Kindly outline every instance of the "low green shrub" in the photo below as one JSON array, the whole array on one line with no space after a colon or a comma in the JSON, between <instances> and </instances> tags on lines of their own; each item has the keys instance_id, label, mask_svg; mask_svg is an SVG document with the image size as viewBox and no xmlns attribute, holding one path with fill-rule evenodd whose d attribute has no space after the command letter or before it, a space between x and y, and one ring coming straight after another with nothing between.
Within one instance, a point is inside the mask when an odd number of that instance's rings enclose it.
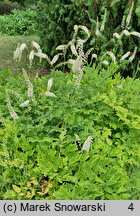
<instances>
[{"instance_id":1,"label":"low green shrub","mask_svg":"<svg viewBox=\"0 0 140 216\"><path fill-rule=\"evenodd\" d=\"M35 34L36 30L36 21L35 23L36 16L36 12L32 10L28 9L26 10L13 10L12 13L13 14L0 16L0 32L4 34L13 35L28 35Z\"/></svg>"},{"instance_id":2,"label":"low green shrub","mask_svg":"<svg viewBox=\"0 0 140 216\"><path fill-rule=\"evenodd\" d=\"M140 125L140 96L139 92L140 80L131 78L123 79L119 74L115 74L115 65L111 65L107 70L97 68L85 67L83 78L79 87L75 87L75 81L71 73L65 74L60 71L52 71L50 75L43 77L29 78L23 69L24 80L21 74L13 75L8 71L4 71L0 73L0 102L1 106L0 121L0 199L88 199L107 199L112 200L121 199L140 199Z\"/></svg>"}]
</instances>

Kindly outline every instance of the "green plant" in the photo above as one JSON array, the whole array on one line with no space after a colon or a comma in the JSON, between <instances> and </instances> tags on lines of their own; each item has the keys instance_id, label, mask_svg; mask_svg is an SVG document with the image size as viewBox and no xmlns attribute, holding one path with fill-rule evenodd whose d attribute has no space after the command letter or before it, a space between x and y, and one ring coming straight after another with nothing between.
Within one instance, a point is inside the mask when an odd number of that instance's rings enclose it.
<instances>
[{"instance_id":1,"label":"green plant","mask_svg":"<svg viewBox=\"0 0 140 216\"><path fill-rule=\"evenodd\" d=\"M27 78L24 73L25 82L21 75L9 76L9 71L4 71L0 73L0 102L1 106L0 125L0 182L1 186L0 199L139 199L140 189L139 173L140 155L140 99L139 90L140 80L131 78L121 78L120 74L115 74L116 66L112 63L107 69L88 67L84 67L84 75L79 88L75 88L75 83L72 73L65 74L60 71L52 71L50 75L45 77ZM27 101L29 84L29 79L32 84L34 90L29 104L25 107L20 107L20 97ZM9 111L5 99L5 89L10 98L11 105L19 117L15 119L9 115ZM12 95L11 89L14 91Z\"/></svg>"},{"instance_id":2,"label":"green plant","mask_svg":"<svg viewBox=\"0 0 140 216\"><path fill-rule=\"evenodd\" d=\"M36 21L35 23L36 16L36 12L32 10L28 9L26 10L13 10L11 14L7 16L7 15L0 16L0 32L4 34L13 35L26 35L35 34L36 30Z\"/></svg>"}]
</instances>

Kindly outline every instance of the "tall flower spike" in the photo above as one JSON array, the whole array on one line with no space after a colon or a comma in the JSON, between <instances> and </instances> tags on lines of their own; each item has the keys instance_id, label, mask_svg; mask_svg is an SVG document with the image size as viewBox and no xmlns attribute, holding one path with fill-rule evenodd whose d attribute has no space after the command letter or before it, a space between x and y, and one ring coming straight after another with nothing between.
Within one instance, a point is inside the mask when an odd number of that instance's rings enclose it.
<instances>
[{"instance_id":1,"label":"tall flower spike","mask_svg":"<svg viewBox=\"0 0 140 216\"><path fill-rule=\"evenodd\" d=\"M130 56L130 51L129 51L123 55L120 60L121 61L125 60L126 58Z\"/></svg>"},{"instance_id":2,"label":"tall flower spike","mask_svg":"<svg viewBox=\"0 0 140 216\"><path fill-rule=\"evenodd\" d=\"M50 90L52 86L53 82L53 78L51 78L48 80L47 91L45 93L46 96L52 97L56 97L56 95L52 92L50 92Z\"/></svg>"},{"instance_id":3,"label":"tall flower spike","mask_svg":"<svg viewBox=\"0 0 140 216\"><path fill-rule=\"evenodd\" d=\"M23 101L23 98L16 92L10 89L6 89L8 90L6 91L8 95L13 95L18 102L19 100L19 102Z\"/></svg>"},{"instance_id":4,"label":"tall flower spike","mask_svg":"<svg viewBox=\"0 0 140 216\"><path fill-rule=\"evenodd\" d=\"M99 26L99 21L97 16L96 26L95 35L98 36L100 35Z\"/></svg>"},{"instance_id":5,"label":"tall flower spike","mask_svg":"<svg viewBox=\"0 0 140 216\"><path fill-rule=\"evenodd\" d=\"M119 40L121 38L119 34L116 32L113 34L113 37L118 39Z\"/></svg>"},{"instance_id":6,"label":"tall flower spike","mask_svg":"<svg viewBox=\"0 0 140 216\"><path fill-rule=\"evenodd\" d=\"M105 8L105 13L104 14L102 23L100 28L100 32L103 32L105 27L106 20L107 16L107 10Z\"/></svg>"},{"instance_id":7,"label":"tall flower spike","mask_svg":"<svg viewBox=\"0 0 140 216\"><path fill-rule=\"evenodd\" d=\"M82 79L83 77L83 71L81 70L79 74L75 75L74 73L74 78L76 78L76 83L75 81L76 87L79 87Z\"/></svg>"},{"instance_id":8,"label":"tall flower spike","mask_svg":"<svg viewBox=\"0 0 140 216\"><path fill-rule=\"evenodd\" d=\"M33 41L32 42L33 47L37 49L38 53L42 53L42 51L39 44L37 42Z\"/></svg>"},{"instance_id":9,"label":"tall flower spike","mask_svg":"<svg viewBox=\"0 0 140 216\"><path fill-rule=\"evenodd\" d=\"M128 15L126 19L126 27L129 28L130 27L130 23L131 19L134 6L134 1L133 1L130 9Z\"/></svg>"},{"instance_id":10,"label":"tall flower spike","mask_svg":"<svg viewBox=\"0 0 140 216\"><path fill-rule=\"evenodd\" d=\"M78 55L75 45L73 41L71 41L67 44L69 44L71 51L73 55L78 56Z\"/></svg>"},{"instance_id":11,"label":"tall flower spike","mask_svg":"<svg viewBox=\"0 0 140 216\"><path fill-rule=\"evenodd\" d=\"M140 38L140 33L135 31L131 32L130 35L132 35L136 36Z\"/></svg>"},{"instance_id":12,"label":"tall flower spike","mask_svg":"<svg viewBox=\"0 0 140 216\"><path fill-rule=\"evenodd\" d=\"M55 55L51 61L51 65L55 64L59 58L60 55L63 55L61 53L56 55Z\"/></svg>"},{"instance_id":13,"label":"tall flower spike","mask_svg":"<svg viewBox=\"0 0 140 216\"><path fill-rule=\"evenodd\" d=\"M122 31L122 35L123 33L124 35L129 36L130 34L130 32L129 31L125 29L125 30Z\"/></svg>"},{"instance_id":14,"label":"tall flower spike","mask_svg":"<svg viewBox=\"0 0 140 216\"><path fill-rule=\"evenodd\" d=\"M24 43L20 45L19 42L17 46L17 47L14 53L14 60L19 61L20 62L22 54L22 52L23 52L26 47L27 49L27 45Z\"/></svg>"},{"instance_id":15,"label":"tall flower spike","mask_svg":"<svg viewBox=\"0 0 140 216\"><path fill-rule=\"evenodd\" d=\"M128 61L131 62L133 61L136 55L137 51L137 47L136 46L132 54L129 58Z\"/></svg>"},{"instance_id":16,"label":"tall flower spike","mask_svg":"<svg viewBox=\"0 0 140 216\"><path fill-rule=\"evenodd\" d=\"M67 45L60 45L55 49L58 50L64 51L67 47Z\"/></svg>"},{"instance_id":17,"label":"tall flower spike","mask_svg":"<svg viewBox=\"0 0 140 216\"><path fill-rule=\"evenodd\" d=\"M101 63L108 66L109 64L110 63L106 60L102 61Z\"/></svg>"},{"instance_id":18,"label":"tall flower spike","mask_svg":"<svg viewBox=\"0 0 140 216\"><path fill-rule=\"evenodd\" d=\"M78 25L74 25L74 33L73 38L74 40L77 35L78 31L79 28Z\"/></svg>"},{"instance_id":19,"label":"tall flower spike","mask_svg":"<svg viewBox=\"0 0 140 216\"><path fill-rule=\"evenodd\" d=\"M23 102L18 106L23 107L27 107L29 105L30 101L31 100L27 100Z\"/></svg>"},{"instance_id":20,"label":"tall flower spike","mask_svg":"<svg viewBox=\"0 0 140 216\"><path fill-rule=\"evenodd\" d=\"M50 91L51 88L53 83L53 78L51 78L48 80L47 91Z\"/></svg>"},{"instance_id":21,"label":"tall flower spike","mask_svg":"<svg viewBox=\"0 0 140 216\"><path fill-rule=\"evenodd\" d=\"M28 89L28 97L32 97L33 95L33 85L31 81L30 81L26 72L25 69L22 69L23 75L24 78Z\"/></svg>"},{"instance_id":22,"label":"tall flower spike","mask_svg":"<svg viewBox=\"0 0 140 216\"><path fill-rule=\"evenodd\" d=\"M76 60L73 61L72 69L73 73L76 73L81 71L82 69L82 57L83 56L79 55Z\"/></svg>"},{"instance_id":23,"label":"tall flower spike","mask_svg":"<svg viewBox=\"0 0 140 216\"><path fill-rule=\"evenodd\" d=\"M91 144L93 139L92 136L89 136L85 142L84 143L82 149L82 151L89 151L90 147Z\"/></svg>"},{"instance_id":24,"label":"tall flower spike","mask_svg":"<svg viewBox=\"0 0 140 216\"><path fill-rule=\"evenodd\" d=\"M85 54L86 60L90 54L94 49L95 48L90 48L90 50L89 48ZM95 53L95 55L96 55L96 54Z\"/></svg>"},{"instance_id":25,"label":"tall flower spike","mask_svg":"<svg viewBox=\"0 0 140 216\"><path fill-rule=\"evenodd\" d=\"M84 40L83 40L79 38L80 39L77 39L76 49L78 50L78 54L84 56L83 46L84 44ZM77 57L78 57L78 56L77 55Z\"/></svg>"},{"instance_id":26,"label":"tall flower spike","mask_svg":"<svg viewBox=\"0 0 140 216\"><path fill-rule=\"evenodd\" d=\"M31 67L35 54L34 50L32 50L29 55L29 57L30 67Z\"/></svg>"},{"instance_id":27,"label":"tall flower spike","mask_svg":"<svg viewBox=\"0 0 140 216\"><path fill-rule=\"evenodd\" d=\"M18 61L20 62L21 61L21 57L23 52L26 47L27 49L27 46L24 42L23 45L22 43L20 47L19 50L20 48L19 53L19 57Z\"/></svg>"},{"instance_id":28,"label":"tall flower spike","mask_svg":"<svg viewBox=\"0 0 140 216\"><path fill-rule=\"evenodd\" d=\"M40 63L42 59L46 59L49 63L50 64L51 64L51 60L49 59L48 55L44 54L46 53L38 52L39 53L35 53L35 57L36 56L40 58Z\"/></svg>"},{"instance_id":29,"label":"tall flower spike","mask_svg":"<svg viewBox=\"0 0 140 216\"><path fill-rule=\"evenodd\" d=\"M121 25L121 29L122 27L124 30L125 26L126 16L124 14L123 16Z\"/></svg>"},{"instance_id":30,"label":"tall flower spike","mask_svg":"<svg viewBox=\"0 0 140 216\"><path fill-rule=\"evenodd\" d=\"M91 58L91 62L93 59L97 59L97 54L92 54Z\"/></svg>"},{"instance_id":31,"label":"tall flower spike","mask_svg":"<svg viewBox=\"0 0 140 216\"><path fill-rule=\"evenodd\" d=\"M88 37L90 37L90 33L87 27L82 25L79 25L79 29L80 27L84 32L85 30L85 34L86 33Z\"/></svg>"},{"instance_id":32,"label":"tall flower spike","mask_svg":"<svg viewBox=\"0 0 140 216\"><path fill-rule=\"evenodd\" d=\"M19 117L13 108L11 104L11 102L8 94L6 91L6 104L10 114L12 118L16 120L16 119L20 118Z\"/></svg>"},{"instance_id":33,"label":"tall flower spike","mask_svg":"<svg viewBox=\"0 0 140 216\"><path fill-rule=\"evenodd\" d=\"M114 54L110 51L107 52L107 53L111 58L114 62L116 62L116 58Z\"/></svg>"},{"instance_id":34,"label":"tall flower spike","mask_svg":"<svg viewBox=\"0 0 140 216\"><path fill-rule=\"evenodd\" d=\"M45 92L45 95L51 97L56 97L56 95L54 93L50 92L46 91L48 92Z\"/></svg>"},{"instance_id":35,"label":"tall flower spike","mask_svg":"<svg viewBox=\"0 0 140 216\"><path fill-rule=\"evenodd\" d=\"M83 40L84 42L85 43L88 39L90 37L90 33L87 27L82 25L79 25L79 28L83 30L87 35L87 37Z\"/></svg>"},{"instance_id":36,"label":"tall flower spike","mask_svg":"<svg viewBox=\"0 0 140 216\"><path fill-rule=\"evenodd\" d=\"M16 50L14 51L14 55L13 59L17 62L18 58L19 58L20 48L20 44L18 42Z\"/></svg>"}]
</instances>

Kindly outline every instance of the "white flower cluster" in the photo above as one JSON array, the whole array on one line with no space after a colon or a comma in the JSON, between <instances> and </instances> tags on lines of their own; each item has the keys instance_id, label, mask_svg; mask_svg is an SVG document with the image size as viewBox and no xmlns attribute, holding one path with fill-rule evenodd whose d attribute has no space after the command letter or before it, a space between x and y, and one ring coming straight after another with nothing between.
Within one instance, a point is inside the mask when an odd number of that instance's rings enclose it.
<instances>
[{"instance_id":1,"label":"white flower cluster","mask_svg":"<svg viewBox=\"0 0 140 216\"><path fill-rule=\"evenodd\" d=\"M84 143L81 150L84 151L85 151L89 152L91 144L93 140L92 136L88 136L88 137ZM74 134L75 137L77 142L80 143L80 137L76 134Z\"/></svg>"},{"instance_id":2,"label":"white flower cluster","mask_svg":"<svg viewBox=\"0 0 140 216\"><path fill-rule=\"evenodd\" d=\"M16 120L16 119L20 118L19 117L12 106L11 103L9 96L6 91L6 104L10 114L12 118Z\"/></svg>"},{"instance_id":3,"label":"white flower cluster","mask_svg":"<svg viewBox=\"0 0 140 216\"><path fill-rule=\"evenodd\" d=\"M13 95L17 101L22 102L23 100L23 98L16 92L10 89L7 89L6 92L7 95Z\"/></svg>"},{"instance_id":4,"label":"white flower cluster","mask_svg":"<svg viewBox=\"0 0 140 216\"><path fill-rule=\"evenodd\" d=\"M127 52L123 55L121 57L119 61L121 62L125 60L127 58L128 58L128 62L132 62L134 59L136 55L137 51L137 47L135 47L133 53L132 53L129 51ZM117 61L116 58L116 56L112 53L114 52L109 51L105 53L108 54L111 58L114 63ZM103 60L101 63L108 66L109 64L110 63L106 60Z\"/></svg>"},{"instance_id":5,"label":"white flower cluster","mask_svg":"<svg viewBox=\"0 0 140 216\"><path fill-rule=\"evenodd\" d=\"M50 92L51 86L52 88L53 80L51 77L48 81L47 90L45 93L46 96L52 97L56 97L56 95L52 92Z\"/></svg>"},{"instance_id":6,"label":"white flower cluster","mask_svg":"<svg viewBox=\"0 0 140 216\"><path fill-rule=\"evenodd\" d=\"M104 31L105 28L106 19L107 19L107 10L106 9L104 14L103 19L101 24L101 27L99 22L99 18L97 17L97 21L96 21L96 29L95 29L95 34L97 36L101 35L101 33ZM99 27L100 26L100 27Z\"/></svg>"},{"instance_id":7,"label":"white flower cluster","mask_svg":"<svg viewBox=\"0 0 140 216\"><path fill-rule=\"evenodd\" d=\"M85 62L89 55L93 49L93 48L89 50L84 54L83 48L83 44L87 41L90 36L90 33L86 26L79 25L75 25L74 28L74 35L71 41L67 42L69 43L65 45L60 45L55 49L65 52L70 46L70 49L72 53L76 58L77 59L70 59L67 61L63 63L56 65L56 68L62 65L67 64L71 64L72 66L73 77L76 79L75 83L77 87L80 85L81 80L83 76L83 71L82 69ZM81 38L76 39L77 34L79 29L82 29L86 34L87 35L85 39L81 39ZM97 58L97 55L95 54L94 53L93 58Z\"/></svg>"},{"instance_id":8,"label":"white flower cluster","mask_svg":"<svg viewBox=\"0 0 140 216\"><path fill-rule=\"evenodd\" d=\"M85 142L84 143L82 147L82 151L89 151L90 147L91 144L93 139L92 136L89 136Z\"/></svg>"},{"instance_id":9,"label":"white flower cluster","mask_svg":"<svg viewBox=\"0 0 140 216\"><path fill-rule=\"evenodd\" d=\"M50 60L48 56L44 53L42 51L39 44L37 42L33 41L32 40L32 45L36 50L37 51L31 50L31 51L29 55L29 59L30 65L31 66L35 56L39 57L40 59L40 63L42 59L46 59L50 64Z\"/></svg>"},{"instance_id":10,"label":"white flower cluster","mask_svg":"<svg viewBox=\"0 0 140 216\"><path fill-rule=\"evenodd\" d=\"M25 70L26 69L22 69L23 75L24 78L28 89L28 96L29 98L33 97L33 85L28 76Z\"/></svg>"},{"instance_id":11,"label":"white flower cluster","mask_svg":"<svg viewBox=\"0 0 140 216\"><path fill-rule=\"evenodd\" d=\"M108 59L110 58L111 61L115 63L117 62L121 62L127 59L128 59L128 62L132 62L134 59L136 55L137 51L137 47L135 47L133 52L129 51L122 55L118 61L113 51L106 51L103 55L98 57L96 53L91 54L94 49L95 48L91 48L86 52L84 52L84 43L86 43L90 36L90 33L87 27L82 25L75 25L74 28L74 32L72 40L67 43L68 44L63 45L59 45L56 49L59 53L55 55L52 59L52 60L44 53L42 51L39 44L37 42L33 41L32 42L33 51L32 49L29 55L29 57L30 66L31 66L35 56L41 59L39 60L46 59L52 67L56 68L62 66L62 65L71 64L72 66L73 78L74 76L76 86L79 87L81 82L81 80L83 77L83 67L88 59L89 55L92 63L92 60L97 61L102 64L108 66L110 61ZM130 24L133 10L134 6L134 1L132 1L132 3L131 7L127 16L123 16L122 26L123 28L122 32L120 34L116 32L113 35L113 39L116 43L116 39L120 45L121 47L122 43L122 40L121 40L123 36L135 36L139 38L140 38L140 33L135 31L130 32ZM101 35L105 28L105 24L107 19L108 14L106 9L101 24L99 21L98 16L97 19L95 32L95 36L101 36ZM28 47L27 46L24 42L22 45L18 44L18 46L15 52L14 53L14 59L20 61L23 50ZM26 76L25 75L25 79L28 86L28 97L32 97L33 93L33 88L32 83L28 80ZM74 58L66 60L65 59L65 55L68 48L70 49L72 54ZM79 37L78 36L78 31L80 30L84 31L85 38L83 39ZM59 62L56 66L55 64L62 55L64 56L64 62L60 63ZM55 96L49 91L48 90L45 94L48 96ZM104 58L104 56L107 56L108 54L109 58ZM27 101L26 104L28 103Z\"/></svg>"},{"instance_id":12,"label":"white flower cluster","mask_svg":"<svg viewBox=\"0 0 140 216\"><path fill-rule=\"evenodd\" d=\"M30 101L31 100L27 100L23 102L18 106L23 107L27 107L29 105Z\"/></svg>"},{"instance_id":13,"label":"white flower cluster","mask_svg":"<svg viewBox=\"0 0 140 216\"><path fill-rule=\"evenodd\" d=\"M25 69L22 69L23 75L24 78L28 89L28 93L27 95L29 99L28 99L24 101L23 102L23 98L16 92L12 90L7 89L6 92L6 103L11 116L13 119L17 119L19 118L17 114L14 110L11 104L10 98L9 94L10 96L10 94L14 96L19 103L19 107L27 107L29 105L30 101L30 100L33 96L33 85L31 81L30 81L26 72Z\"/></svg>"},{"instance_id":14,"label":"white flower cluster","mask_svg":"<svg viewBox=\"0 0 140 216\"><path fill-rule=\"evenodd\" d=\"M21 61L21 57L23 52L25 49L26 47L27 49L27 45L24 43L20 45L19 42L16 49L14 52L14 60L20 62Z\"/></svg>"}]
</instances>

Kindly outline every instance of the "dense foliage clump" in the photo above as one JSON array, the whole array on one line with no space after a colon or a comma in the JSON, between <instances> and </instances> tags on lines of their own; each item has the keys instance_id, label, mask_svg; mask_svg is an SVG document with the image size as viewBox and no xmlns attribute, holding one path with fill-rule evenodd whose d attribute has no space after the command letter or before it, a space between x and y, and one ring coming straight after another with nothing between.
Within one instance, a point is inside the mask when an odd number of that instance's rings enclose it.
<instances>
[{"instance_id":1,"label":"dense foliage clump","mask_svg":"<svg viewBox=\"0 0 140 216\"><path fill-rule=\"evenodd\" d=\"M10 15L4 15L0 16L0 32L4 34L11 35L31 35L36 33L36 29L37 29L35 20L36 18L36 12L30 9L24 10L19 10L15 9L14 11L13 9Z\"/></svg>"},{"instance_id":2,"label":"dense foliage clump","mask_svg":"<svg viewBox=\"0 0 140 216\"><path fill-rule=\"evenodd\" d=\"M1 181L0 196L1 199L140 199L140 174L139 170L140 158L140 96L139 92L140 80L131 78L124 79L118 74L114 74L115 69L115 65L111 65L108 70L85 67L83 79L78 87L75 84L75 79L71 73L65 74L60 71L54 71L48 76L40 78L29 78L23 69L23 77L20 75L9 76L9 71L3 71L0 76L0 102L1 106L0 127L0 183ZM21 104L20 99L23 98L25 102Z\"/></svg>"}]
</instances>

